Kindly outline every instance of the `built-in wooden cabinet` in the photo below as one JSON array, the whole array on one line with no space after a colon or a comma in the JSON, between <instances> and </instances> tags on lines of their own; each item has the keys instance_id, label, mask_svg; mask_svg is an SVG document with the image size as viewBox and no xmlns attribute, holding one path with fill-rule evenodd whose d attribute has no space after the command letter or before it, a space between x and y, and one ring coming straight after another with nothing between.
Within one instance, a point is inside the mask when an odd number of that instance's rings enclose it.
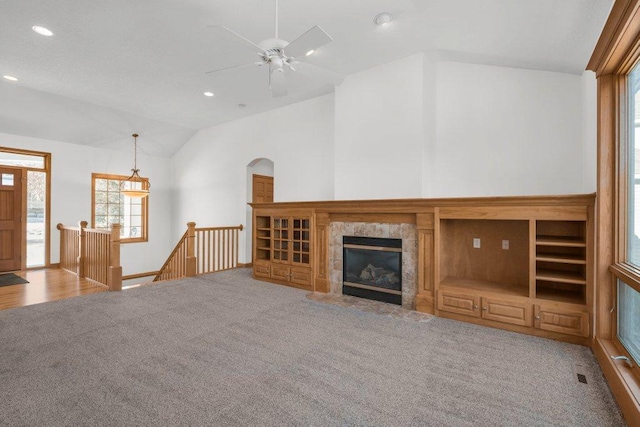
<instances>
[{"instance_id":1,"label":"built-in wooden cabinet","mask_svg":"<svg viewBox=\"0 0 640 427\"><path fill-rule=\"evenodd\" d=\"M534 310L534 324L537 329L585 337L589 337L589 313L578 309L574 309L558 307L547 306L540 304L536 304Z\"/></svg>"},{"instance_id":2,"label":"built-in wooden cabinet","mask_svg":"<svg viewBox=\"0 0 640 427\"><path fill-rule=\"evenodd\" d=\"M311 214L305 214L280 211L275 213L265 212L257 212L254 217L254 259L253 266L255 278L266 279L279 283L302 288L312 290L313 277L311 268L312 220Z\"/></svg>"},{"instance_id":3,"label":"built-in wooden cabinet","mask_svg":"<svg viewBox=\"0 0 640 427\"><path fill-rule=\"evenodd\" d=\"M254 211L253 268L255 278L318 292L328 292L339 278L342 249L336 246L336 236L331 234L332 223L365 222L387 224L415 225L415 233L403 237L410 244L417 244L417 259L403 260L403 268L413 269L416 280L415 305L406 307L448 318L545 337L586 344L593 335L593 211L594 195L453 199L425 199L272 203L252 204Z\"/></svg>"},{"instance_id":4,"label":"built-in wooden cabinet","mask_svg":"<svg viewBox=\"0 0 640 427\"><path fill-rule=\"evenodd\" d=\"M444 209L440 212L439 225L437 298L436 315L547 337L587 343L568 336L589 338L592 309L591 256L591 205L578 207L549 206L542 209L481 207Z\"/></svg>"}]
</instances>

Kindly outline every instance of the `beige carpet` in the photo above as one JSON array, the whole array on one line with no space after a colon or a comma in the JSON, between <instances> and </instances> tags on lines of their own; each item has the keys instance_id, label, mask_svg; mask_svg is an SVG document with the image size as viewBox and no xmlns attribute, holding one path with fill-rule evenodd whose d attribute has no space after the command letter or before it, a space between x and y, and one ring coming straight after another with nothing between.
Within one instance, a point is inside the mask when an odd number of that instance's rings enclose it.
<instances>
[{"instance_id":1,"label":"beige carpet","mask_svg":"<svg viewBox=\"0 0 640 427\"><path fill-rule=\"evenodd\" d=\"M0 311L0 425L235 425L498 426L623 426L620 413L588 348L437 318L427 322L410 321L307 300L305 291L251 280L249 270L237 270L113 293L103 293L21 308ZM588 384L578 383L576 373L586 374Z\"/></svg>"}]
</instances>

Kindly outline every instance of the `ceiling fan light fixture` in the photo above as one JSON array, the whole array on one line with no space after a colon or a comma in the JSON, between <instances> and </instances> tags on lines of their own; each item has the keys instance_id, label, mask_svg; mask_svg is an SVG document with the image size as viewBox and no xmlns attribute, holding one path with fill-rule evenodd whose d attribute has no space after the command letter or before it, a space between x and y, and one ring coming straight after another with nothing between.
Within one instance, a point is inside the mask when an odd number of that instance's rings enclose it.
<instances>
[{"instance_id":1,"label":"ceiling fan light fixture","mask_svg":"<svg viewBox=\"0 0 640 427\"><path fill-rule=\"evenodd\" d=\"M120 189L120 193L129 198L140 199L148 196L150 185L148 181L140 177L138 168L137 167L137 138L139 135L134 133L132 136L134 137L134 166L131 176L124 181L121 182Z\"/></svg>"},{"instance_id":2,"label":"ceiling fan light fixture","mask_svg":"<svg viewBox=\"0 0 640 427\"><path fill-rule=\"evenodd\" d=\"M15 82L19 80L18 79L12 76L8 75L4 75L3 78L9 81Z\"/></svg>"},{"instance_id":3,"label":"ceiling fan light fixture","mask_svg":"<svg viewBox=\"0 0 640 427\"><path fill-rule=\"evenodd\" d=\"M374 17L374 23L379 26L385 26L389 24L392 20L393 18L391 14L387 12L382 12L384 13L380 13Z\"/></svg>"},{"instance_id":4,"label":"ceiling fan light fixture","mask_svg":"<svg viewBox=\"0 0 640 427\"><path fill-rule=\"evenodd\" d=\"M301 67L314 68L329 75L333 78L338 74L312 64L302 62L304 56L310 56L319 48L329 43L334 39L317 25L312 27L297 38L290 42L279 38L278 27L278 0L275 0L275 37L263 40L259 43L255 43L249 39L224 26L211 26L234 37L237 42L241 42L246 47L258 55L259 61L251 63L232 66L206 72L208 74L242 68L251 65L268 67L269 89L273 98L287 96L287 91L285 74L296 71L298 62L296 58L300 60ZM285 67L290 70L285 72Z\"/></svg>"},{"instance_id":5,"label":"ceiling fan light fixture","mask_svg":"<svg viewBox=\"0 0 640 427\"><path fill-rule=\"evenodd\" d=\"M41 35L46 37L50 37L54 35L54 33L50 30L47 28L41 26L37 26L37 25L32 27L32 30L37 33Z\"/></svg>"}]
</instances>

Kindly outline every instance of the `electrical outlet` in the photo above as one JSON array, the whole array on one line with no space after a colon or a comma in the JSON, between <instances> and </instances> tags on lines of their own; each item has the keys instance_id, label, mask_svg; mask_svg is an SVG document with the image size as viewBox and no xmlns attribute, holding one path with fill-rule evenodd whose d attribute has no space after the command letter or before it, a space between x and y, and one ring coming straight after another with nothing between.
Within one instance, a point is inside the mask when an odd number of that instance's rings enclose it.
<instances>
[{"instance_id":1,"label":"electrical outlet","mask_svg":"<svg viewBox=\"0 0 640 427\"><path fill-rule=\"evenodd\" d=\"M505 250L509 250L509 240L502 240L502 249Z\"/></svg>"},{"instance_id":2,"label":"electrical outlet","mask_svg":"<svg viewBox=\"0 0 640 427\"><path fill-rule=\"evenodd\" d=\"M481 246L481 239L479 238L474 238L473 241L473 248L480 248Z\"/></svg>"}]
</instances>

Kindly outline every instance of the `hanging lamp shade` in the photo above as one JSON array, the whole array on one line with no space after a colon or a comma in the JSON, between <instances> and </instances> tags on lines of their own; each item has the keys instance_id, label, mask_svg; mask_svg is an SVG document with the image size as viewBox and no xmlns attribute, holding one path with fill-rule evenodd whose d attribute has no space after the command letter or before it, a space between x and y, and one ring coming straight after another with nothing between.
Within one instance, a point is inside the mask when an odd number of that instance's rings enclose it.
<instances>
[{"instance_id":1,"label":"hanging lamp shade","mask_svg":"<svg viewBox=\"0 0 640 427\"><path fill-rule=\"evenodd\" d=\"M149 192L150 184L140 177L138 168L137 167L137 140L138 134L133 134L134 140L134 165L131 176L121 183L120 188L120 193L127 197L140 199L148 196Z\"/></svg>"}]
</instances>

